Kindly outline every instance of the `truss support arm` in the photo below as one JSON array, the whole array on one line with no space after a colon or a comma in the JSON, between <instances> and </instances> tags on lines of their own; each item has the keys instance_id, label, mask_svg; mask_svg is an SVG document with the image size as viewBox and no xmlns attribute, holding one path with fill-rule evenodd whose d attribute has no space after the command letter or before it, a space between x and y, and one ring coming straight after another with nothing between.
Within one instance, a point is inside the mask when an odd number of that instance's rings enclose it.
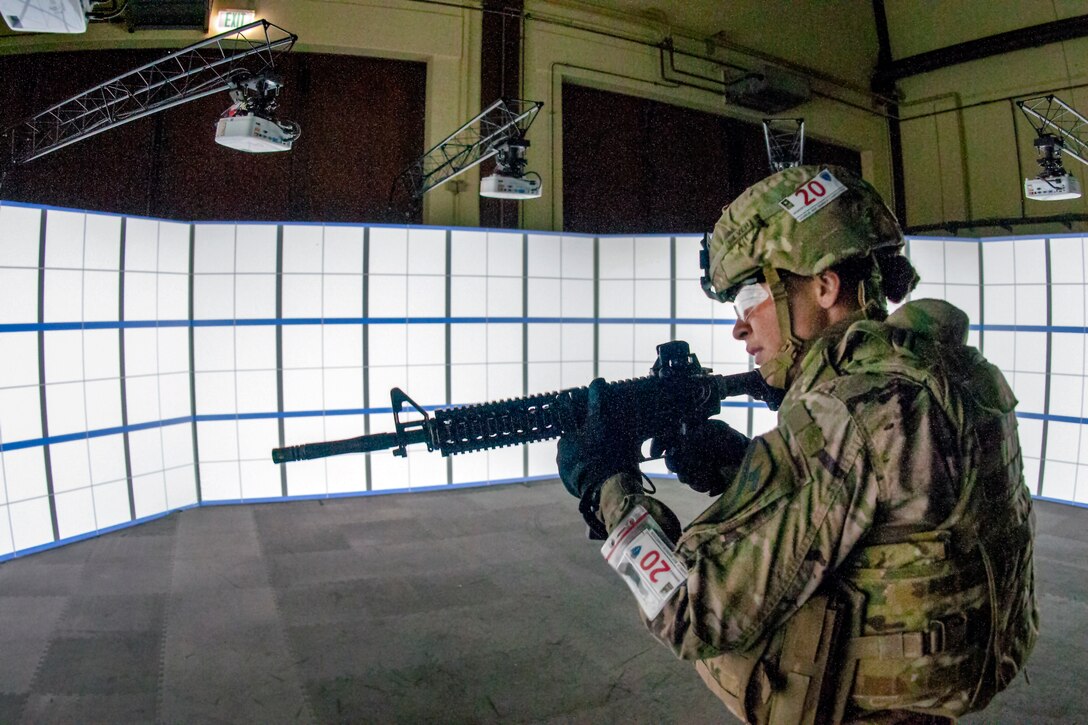
<instances>
[{"instance_id":1,"label":"truss support arm","mask_svg":"<svg viewBox=\"0 0 1088 725\"><path fill-rule=\"evenodd\" d=\"M184 48L92 88L43 111L4 132L4 140L9 147L11 163L19 164L35 159L71 144L136 119L209 95L234 88L247 79L271 73L277 56L291 49L298 37L263 19Z\"/></svg>"},{"instance_id":2,"label":"truss support arm","mask_svg":"<svg viewBox=\"0 0 1088 725\"><path fill-rule=\"evenodd\" d=\"M543 102L515 99L499 99L410 164L399 176L394 186L394 193L399 185L413 199L418 200L425 193L497 154L503 144L522 139L542 106Z\"/></svg>"},{"instance_id":3,"label":"truss support arm","mask_svg":"<svg viewBox=\"0 0 1088 725\"><path fill-rule=\"evenodd\" d=\"M1039 136L1050 133L1059 137L1063 143L1063 153L1074 158L1083 164L1088 165L1088 120L1074 109L1053 95L1049 95L1016 102L1022 112L1026 115Z\"/></svg>"},{"instance_id":4,"label":"truss support arm","mask_svg":"<svg viewBox=\"0 0 1088 725\"><path fill-rule=\"evenodd\" d=\"M766 118L762 123L771 173L775 173L784 169L798 166L803 163L804 145L804 119Z\"/></svg>"}]
</instances>

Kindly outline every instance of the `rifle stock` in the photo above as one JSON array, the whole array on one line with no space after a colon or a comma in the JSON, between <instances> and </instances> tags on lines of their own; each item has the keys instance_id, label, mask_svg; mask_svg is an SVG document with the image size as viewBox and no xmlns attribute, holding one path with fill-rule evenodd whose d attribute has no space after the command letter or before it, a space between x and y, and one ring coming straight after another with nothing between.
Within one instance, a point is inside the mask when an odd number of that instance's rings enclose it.
<instances>
[{"instance_id":1,"label":"rifle stock","mask_svg":"<svg viewBox=\"0 0 1088 725\"><path fill-rule=\"evenodd\" d=\"M276 464L349 453L392 449L395 456L406 456L406 446L423 442L429 451L439 450L443 456L547 440L579 428L583 423L589 406L586 386L516 399L436 410L432 417L397 387L391 391L395 431L336 441L313 443L274 449L271 456ZM719 412L722 399L746 394L777 410L784 391L769 387L757 370L733 375L716 375L701 366L684 341L672 341L657 346L658 358L647 377L608 382L610 407L603 414L625 421L631 438L640 442L654 437L672 435ZM412 420L401 420L406 404L420 417Z\"/></svg>"}]
</instances>

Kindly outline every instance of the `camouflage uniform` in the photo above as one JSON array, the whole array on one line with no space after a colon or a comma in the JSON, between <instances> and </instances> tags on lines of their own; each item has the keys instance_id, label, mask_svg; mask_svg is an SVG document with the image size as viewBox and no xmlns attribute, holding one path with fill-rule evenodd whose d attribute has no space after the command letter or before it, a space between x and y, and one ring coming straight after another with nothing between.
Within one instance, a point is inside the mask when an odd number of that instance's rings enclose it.
<instances>
[{"instance_id":1,"label":"camouflage uniform","mask_svg":"<svg viewBox=\"0 0 1088 725\"><path fill-rule=\"evenodd\" d=\"M1037 630L1032 563L1033 516L1022 473L1012 394L1001 373L966 344L967 316L945 302L924 300L908 303L882 322L865 309L806 342L790 369L788 393L779 412L777 428L752 440L742 463L721 473L733 482L681 535L675 547L690 568L686 585L647 626L655 636L685 659L693 659L702 678L738 717L751 722L898 722L912 712L951 717L982 707L1016 675L1033 646ZM664 505L643 493L634 475L618 474L604 483L600 514L610 531L638 503L665 527L676 518Z\"/></svg>"}]
</instances>

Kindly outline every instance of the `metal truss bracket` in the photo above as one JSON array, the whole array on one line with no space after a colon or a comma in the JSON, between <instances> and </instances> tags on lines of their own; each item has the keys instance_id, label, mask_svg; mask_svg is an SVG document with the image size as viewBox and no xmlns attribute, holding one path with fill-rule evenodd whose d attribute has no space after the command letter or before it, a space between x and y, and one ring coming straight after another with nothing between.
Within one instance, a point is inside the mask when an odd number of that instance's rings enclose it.
<instances>
[{"instance_id":1,"label":"metal truss bracket","mask_svg":"<svg viewBox=\"0 0 1088 725\"><path fill-rule=\"evenodd\" d=\"M10 162L17 164L33 160L71 144L123 124L198 98L234 88L248 79L272 73L276 56L291 50L297 36L263 19L187 47L97 86L53 106L5 131L2 138L10 150Z\"/></svg>"},{"instance_id":2,"label":"metal truss bracket","mask_svg":"<svg viewBox=\"0 0 1088 725\"><path fill-rule=\"evenodd\" d=\"M499 99L410 164L396 179L391 195L391 200L399 188L414 200L465 171L496 155L504 144L522 139L542 106L542 102L517 99Z\"/></svg>"},{"instance_id":3,"label":"metal truss bracket","mask_svg":"<svg viewBox=\"0 0 1088 725\"><path fill-rule=\"evenodd\" d=\"M804 118L767 118L762 123L770 168L772 173L803 164L804 142Z\"/></svg>"},{"instance_id":4,"label":"metal truss bracket","mask_svg":"<svg viewBox=\"0 0 1088 725\"><path fill-rule=\"evenodd\" d=\"M1063 142L1063 153L1076 159L1081 163L1088 165L1088 119L1052 94L1018 101L1017 105L1025 115L1039 136L1049 133L1056 134Z\"/></svg>"}]
</instances>

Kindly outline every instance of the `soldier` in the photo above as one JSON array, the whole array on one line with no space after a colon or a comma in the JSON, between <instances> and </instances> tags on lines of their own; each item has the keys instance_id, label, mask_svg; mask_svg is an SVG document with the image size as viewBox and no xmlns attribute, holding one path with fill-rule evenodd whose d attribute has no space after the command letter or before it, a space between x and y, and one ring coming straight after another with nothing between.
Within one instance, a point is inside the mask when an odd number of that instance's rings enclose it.
<instances>
[{"instance_id":1,"label":"soldier","mask_svg":"<svg viewBox=\"0 0 1088 725\"><path fill-rule=\"evenodd\" d=\"M1017 675L1033 647L1038 627L1032 565L1033 513L1023 478L1012 392L1001 373L966 343L969 322L963 312L941 300L912 300L888 316L887 298L899 303L918 282L895 218L871 186L846 168L809 166L784 170L752 186L725 208L704 250L704 290L737 309L733 336L745 344L768 384L785 391L776 429L749 440L717 419L653 445L681 481L718 498L682 532L674 514L642 489L638 444L624 436L624 422L608 419L608 388L594 380L586 426L561 440L557 462L566 488L580 499L588 520L611 531L604 554L636 592L649 631L679 656L691 660L708 687L742 720L753 723L952 722L961 714L982 708Z\"/></svg>"}]
</instances>

